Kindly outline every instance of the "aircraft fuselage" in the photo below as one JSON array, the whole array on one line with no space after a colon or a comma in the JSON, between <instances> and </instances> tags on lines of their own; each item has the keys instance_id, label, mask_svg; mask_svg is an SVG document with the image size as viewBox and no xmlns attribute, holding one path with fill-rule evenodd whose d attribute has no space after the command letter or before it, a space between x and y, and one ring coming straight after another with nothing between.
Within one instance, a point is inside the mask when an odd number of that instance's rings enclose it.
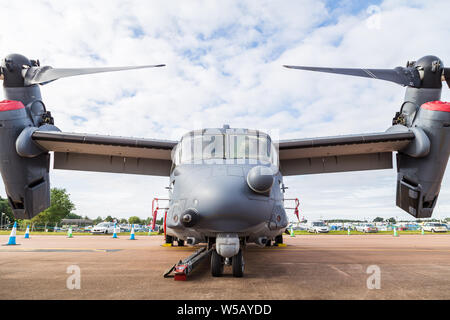
<instances>
[{"instance_id":1,"label":"aircraft fuselage","mask_svg":"<svg viewBox=\"0 0 450 320\"><path fill-rule=\"evenodd\" d=\"M282 176L278 169L277 153L268 135L258 132L252 132L242 128L238 133L235 129L215 129L214 134L209 131L195 132L184 136L181 142L173 152L174 165L170 177L170 202L166 220L167 234L185 240L189 238L195 239L195 243L206 242L208 238L215 238L219 234L233 234L246 241L260 243L266 239L270 240L284 231L289 222L283 205ZM187 162L180 159L186 156L186 147L190 153ZM184 141L198 142L199 146Z\"/></svg>"}]
</instances>

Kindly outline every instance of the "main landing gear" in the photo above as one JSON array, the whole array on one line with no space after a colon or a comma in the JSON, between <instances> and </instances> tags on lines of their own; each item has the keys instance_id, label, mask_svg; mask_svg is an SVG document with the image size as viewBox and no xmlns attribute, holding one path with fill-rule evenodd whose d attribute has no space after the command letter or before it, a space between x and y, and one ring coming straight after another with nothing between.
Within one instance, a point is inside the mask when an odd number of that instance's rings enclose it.
<instances>
[{"instance_id":1,"label":"main landing gear","mask_svg":"<svg viewBox=\"0 0 450 320\"><path fill-rule=\"evenodd\" d=\"M174 241L177 241L177 245L180 247L184 246L185 243L184 240L179 239L175 237L168 235L166 235L165 242L166 246L167 245L173 246Z\"/></svg>"},{"instance_id":2,"label":"main landing gear","mask_svg":"<svg viewBox=\"0 0 450 320\"><path fill-rule=\"evenodd\" d=\"M283 244L283 236L281 235L279 235L275 237L275 241L274 245L277 246L280 244Z\"/></svg>"},{"instance_id":3,"label":"main landing gear","mask_svg":"<svg viewBox=\"0 0 450 320\"><path fill-rule=\"evenodd\" d=\"M282 245L283 243L283 236L281 235L279 235L274 238L273 246L275 246ZM272 245L272 241L268 239L265 244L266 247L271 247Z\"/></svg>"}]
</instances>

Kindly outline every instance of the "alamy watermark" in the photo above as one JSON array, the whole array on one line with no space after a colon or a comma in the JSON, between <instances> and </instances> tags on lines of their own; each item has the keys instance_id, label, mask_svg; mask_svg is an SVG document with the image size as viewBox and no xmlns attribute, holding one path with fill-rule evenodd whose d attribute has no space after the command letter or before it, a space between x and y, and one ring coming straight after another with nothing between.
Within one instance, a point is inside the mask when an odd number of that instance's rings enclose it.
<instances>
[{"instance_id":1,"label":"alamy watermark","mask_svg":"<svg viewBox=\"0 0 450 320\"><path fill-rule=\"evenodd\" d=\"M72 290L77 289L81 289L81 270L79 266L77 265L71 265L67 267L67 269L66 273L71 275L67 278L66 283L66 285L67 289Z\"/></svg>"},{"instance_id":2,"label":"alamy watermark","mask_svg":"<svg viewBox=\"0 0 450 320\"><path fill-rule=\"evenodd\" d=\"M172 159L176 166L181 163L202 164L254 164L265 163L278 166L278 143L279 134L278 130L271 130L267 133L258 130L244 129L224 128L222 129L212 129L196 130L184 135L181 141L172 152Z\"/></svg>"},{"instance_id":3,"label":"alamy watermark","mask_svg":"<svg viewBox=\"0 0 450 320\"><path fill-rule=\"evenodd\" d=\"M381 270L379 266L375 265L371 265L367 267L366 273L371 275L367 278L366 285L367 283L367 288L371 290L376 289L381 289Z\"/></svg>"}]
</instances>

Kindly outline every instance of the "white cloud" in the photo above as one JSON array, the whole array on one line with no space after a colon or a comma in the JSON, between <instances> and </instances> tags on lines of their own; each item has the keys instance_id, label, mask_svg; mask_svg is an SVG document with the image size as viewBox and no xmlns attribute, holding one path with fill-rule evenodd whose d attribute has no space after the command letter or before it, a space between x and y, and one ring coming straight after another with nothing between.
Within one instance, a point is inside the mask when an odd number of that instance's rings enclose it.
<instances>
[{"instance_id":1,"label":"white cloud","mask_svg":"<svg viewBox=\"0 0 450 320\"><path fill-rule=\"evenodd\" d=\"M426 54L436 54L445 60L449 47L446 40L450 30L445 18L450 6L447 1L420 2L385 0L380 6L380 29L367 28L368 13L364 9L352 14L346 4L334 11L320 1L228 1L219 3L211 1L117 1L10 1L2 6L0 45L2 57L11 52L18 52L55 67L102 66L166 63L168 67L149 70L141 70L62 79L41 88L44 100L62 131L68 131L169 139L176 140L188 130L200 127L221 127L225 122L235 127L279 129L280 138L295 138L382 131L388 128L403 99L404 89L390 83L332 75L307 73L281 68L283 64L387 68L405 64L408 59L416 59ZM395 170L288 177L288 196L301 197L304 214L308 217L361 216L410 216L395 207ZM77 205L79 215L148 216L151 197L165 195L166 178L90 173L53 171L51 176L54 186L66 187ZM436 212L441 215L450 204L447 174ZM448 90L443 90L443 100L448 99Z\"/></svg>"}]
</instances>

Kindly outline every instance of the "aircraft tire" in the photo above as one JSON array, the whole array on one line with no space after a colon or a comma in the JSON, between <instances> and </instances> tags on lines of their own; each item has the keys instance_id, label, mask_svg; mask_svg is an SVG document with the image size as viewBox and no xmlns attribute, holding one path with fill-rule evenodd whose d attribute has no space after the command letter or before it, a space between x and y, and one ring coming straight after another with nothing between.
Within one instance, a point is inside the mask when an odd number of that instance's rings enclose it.
<instances>
[{"instance_id":1,"label":"aircraft tire","mask_svg":"<svg viewBox=\"0 0 450 320\"><path fill-rule=\"evenodd\" d=\"M173 236L166 235L165 243L168 244L173 244Z\"/></svg>"},{"instance_id":2,"label":"aircraft tire","mask_svg":"<svg viewBox=\"0 0 450 320\"><path fill-rule=\"evenodd\" d=\"M177 242L177 243L179 247L183 247L185 243L184 240L182 240L178 239Z\"/></svg>"},{"instance_id":3,"label":"aircraft tire","mask_svg":"<svg viewBox=\"0 0 450 320\"><path fill-rule=\"evenodd\" d=\"M283 236L281 235L279 235L275 237L275 246L279 244L283 244Z\"/></svg>"},{"instance_id":4,"label":"aircraft tire","mask_svg":"<svg viewBox=\"0 0 450 320\"><path fill-rule=\"evenodd\" d=\"M272 241L271 240L267 240L265 245L266 247L270 247L272 245Z\"/></svg>"},{"instance_id":5,"label":"aircraft tire","mask_svg":"<svg viewBox=\"0 0 450 320\"><path fill-rule=\"evenodd\" d=\"M239 250L238 254L232 258L232 268L233 276L236 277L243 277L244 273L244 260L242 252L242 250Z\"/></svg>"},{"instance_id":6,"label":"aircraft tire","mask_svg":"<svg viewBox=\"0 0 450 320\"><path fill-rule=\"evenodd\" d=\"M211 273L213 277L219 277L223 275L224 267L224 259L218 254L216 250L212 250L211 257Z\"/></svg>"}]
</instances>

